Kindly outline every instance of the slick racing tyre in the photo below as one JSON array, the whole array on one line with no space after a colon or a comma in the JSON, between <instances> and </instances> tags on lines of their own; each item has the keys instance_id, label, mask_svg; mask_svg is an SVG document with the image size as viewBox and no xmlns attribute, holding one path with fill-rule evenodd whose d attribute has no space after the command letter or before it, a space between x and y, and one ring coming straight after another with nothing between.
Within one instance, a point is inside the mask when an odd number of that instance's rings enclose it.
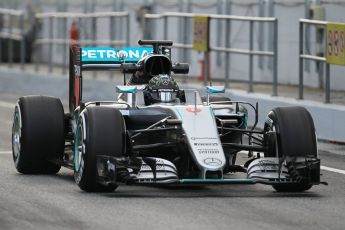
<instances>
[{"instance_id":1,"label":"slick racing tyre","mask_svg":"<svg viewBox=\"0 0 345 230\"><path fill-rule=\"evenodd\" d=\"M268 115L265 126L265 131L276 131L277 143L272 139L268 141L269 151L265 153L265 157L274 157L277 155L276 150L277 148L279 157L286 160L289 175L297 181L299 181L299 176L304 176L299 173L294 165L294 159L301 157L317 157L317 146L315 130L313 120L309 112L304 107L279 107L272 110ZM274 189L279 192L301 192L309 189L313 186L307 182L299 182L292 184L279 184L273 185Z\"/></svg>"},{"instance_id":2,"label":"slick racing tyre","mask_svg":"<svg viewBox=\"0 0 345 230\"><path fill-rule=\"evenodd\" d=\"M97 173L97 156L102 155L102 156L119 157L123 156L125 151L125 126L124 119L121 113L116 109L108 107L94 106L96 107L87 107L80 115L77 124L77 128L75 133L74 154L74 173L75 181L82 190L89 192L112 192L117 188L117 184L102 185L104 184L99 183Z\"/></svg>"},{"instance_id":3,"label":"slick racing tyre","mask_svg":"<svg viewBox=\"0 0 345 230\"><path fill-rule=\"evenodd\" d=\"M57 164L53 163L62 158L64 150L65 131L64 130L64 111L60 100L56 98L43 96L28 96L24 97L21 97L15 107L14 118L12 130L12 148L14 164L18 172L25 174L55 174L60 170L61 166Z\"/></svg>"}]
</instances>

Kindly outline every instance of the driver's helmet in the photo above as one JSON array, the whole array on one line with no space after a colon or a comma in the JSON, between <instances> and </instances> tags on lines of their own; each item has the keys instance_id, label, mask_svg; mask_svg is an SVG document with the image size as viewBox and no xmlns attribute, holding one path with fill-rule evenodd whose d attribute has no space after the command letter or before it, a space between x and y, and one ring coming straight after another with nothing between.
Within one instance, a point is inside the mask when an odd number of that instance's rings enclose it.
<instances>
[{"instance_id":1,"label":"driver's helmet","mask_svg":"<svg viewBox=\"0 0 345 230\"><path fill-rule=\"evenodd\" d=\"M145 100L146 104L160 103L164 103L175 102L177 98L179 90L178 86L176 82L171 76L164 74L159 74L161 75L157 75L150 79L146 89L146 96Z\"/></svg>"}]
</instances>

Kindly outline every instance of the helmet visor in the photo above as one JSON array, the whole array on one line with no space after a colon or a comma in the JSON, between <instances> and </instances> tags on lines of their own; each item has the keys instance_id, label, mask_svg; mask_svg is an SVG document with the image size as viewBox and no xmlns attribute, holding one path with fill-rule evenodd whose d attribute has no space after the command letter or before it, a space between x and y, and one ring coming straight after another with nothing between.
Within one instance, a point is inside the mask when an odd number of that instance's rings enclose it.
<instances>
[{"instance_id":1,"label":"helmet visor","mask_svg":"<svg viewBox=\"0 0 345 230\"><path fill-rule=\"evenodd\" d=\"M152 94L154 100L156 100L158 102L166 103L170 102L174 102L176 99L176 92L173 90L158 90Z\"/></svg>"}]
</instances>

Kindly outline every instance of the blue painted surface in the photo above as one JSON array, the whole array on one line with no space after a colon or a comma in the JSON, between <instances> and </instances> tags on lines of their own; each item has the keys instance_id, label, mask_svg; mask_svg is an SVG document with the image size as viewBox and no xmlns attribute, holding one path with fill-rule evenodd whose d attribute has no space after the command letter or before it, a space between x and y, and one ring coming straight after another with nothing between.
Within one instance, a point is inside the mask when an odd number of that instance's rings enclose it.
<instances>
[{"instance_id":1,"label":"blue painted surface","mask_svg":"<svg viewBox=\"0 0 345 230\"><path fill-rule=\"evenodd\" d=\"M221 86L220 87L214 86L215 87L210 86L207 86L206 89L207 89L207 93L211 94L216 93L224 93L225 91L225 87Z\"/></svg>"},{"instance_id":2,"label":"blue painted surface","mask_svg":"<svg viewBox=\"0 0 345 230\"><path fill-rule=\"evenodd\" d=\"M148 54L153 52L153 48L141 47L127 47L123 48L120 50L110 47L84 47L86 48L82 48L82 62L85 63L121 63L126 62L135 63L139 61L140 59Z\"/></svg>"},{"instance_id":3,"label":"blue painted surface","mask_svg":"<svg viewBox=\"0 0 345 230\"><path fill-rule=\"evenodd\" d=\"M137 87L135 86L116 86L116 92L121 93L136 93L137 91Z\"/></svg>"}]
</instances>

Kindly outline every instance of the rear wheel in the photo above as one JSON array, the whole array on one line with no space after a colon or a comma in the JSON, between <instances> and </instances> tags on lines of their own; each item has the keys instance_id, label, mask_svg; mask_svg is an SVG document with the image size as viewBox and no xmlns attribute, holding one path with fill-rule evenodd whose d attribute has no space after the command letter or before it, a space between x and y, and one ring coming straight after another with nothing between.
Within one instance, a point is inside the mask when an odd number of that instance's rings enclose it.
<instances>
[{"instance_id":1,"label":"rear wheel","mask_svg":"<svg viewBox=\"0 0 345 230\"><path fill-rule=\"evenodd\" d=\"M277 154L277 149L279 158L284 158L286 162L289 175L298 183L290 184L278 184L272 186L277 192L298 192L305 191L311 188L312 186L309 181L302 179L309 175L302 175L306 173L306 170L301 170L296 167L296 159L309 157L316 158L317 156L317 147L315 129L312 117L306 109L302 107L279 107L272 110L269 114L265 126L265 131L274 131L276 134L277 141L270 136L270 140L268 140L269 145L269 151L264 155L267 157L275 157Z\"/></svg>"},{"instance_id":2,"label":"rear wheel","mask_svg":"<svg viewBox=\"0 0 345 230\"><path fill-rule=\"evenodd\" d=\"M84 110L79 117L77 128L75 134L74 161L74 171L75 181L82 190L90 192L110 192L115 190L118 186L113 184L105 185L99 183L97 173L97 156L101 155L103 156L120 157L124 156L125 148L125 124L122 114L117 110L113 108L96 106L97 107L89 107Z\"/></svg>"},{"instance_id":3,"label":"rear wheel","mask_svg":"<svg viewBox=\"0 0 345 230\"><path fill-rule=\"evenodd\" d=\"M61 159L64 151L64 142L65 138L64 125L64 114L63 107L60 100L52 97L38 96L28 96L26 97L21 97L15 107L14 118L12 130L12 148L14 164L18 172L25 174L55 174L60 170L61 166L53 162Z\"/></svg>"}]
</instances>

